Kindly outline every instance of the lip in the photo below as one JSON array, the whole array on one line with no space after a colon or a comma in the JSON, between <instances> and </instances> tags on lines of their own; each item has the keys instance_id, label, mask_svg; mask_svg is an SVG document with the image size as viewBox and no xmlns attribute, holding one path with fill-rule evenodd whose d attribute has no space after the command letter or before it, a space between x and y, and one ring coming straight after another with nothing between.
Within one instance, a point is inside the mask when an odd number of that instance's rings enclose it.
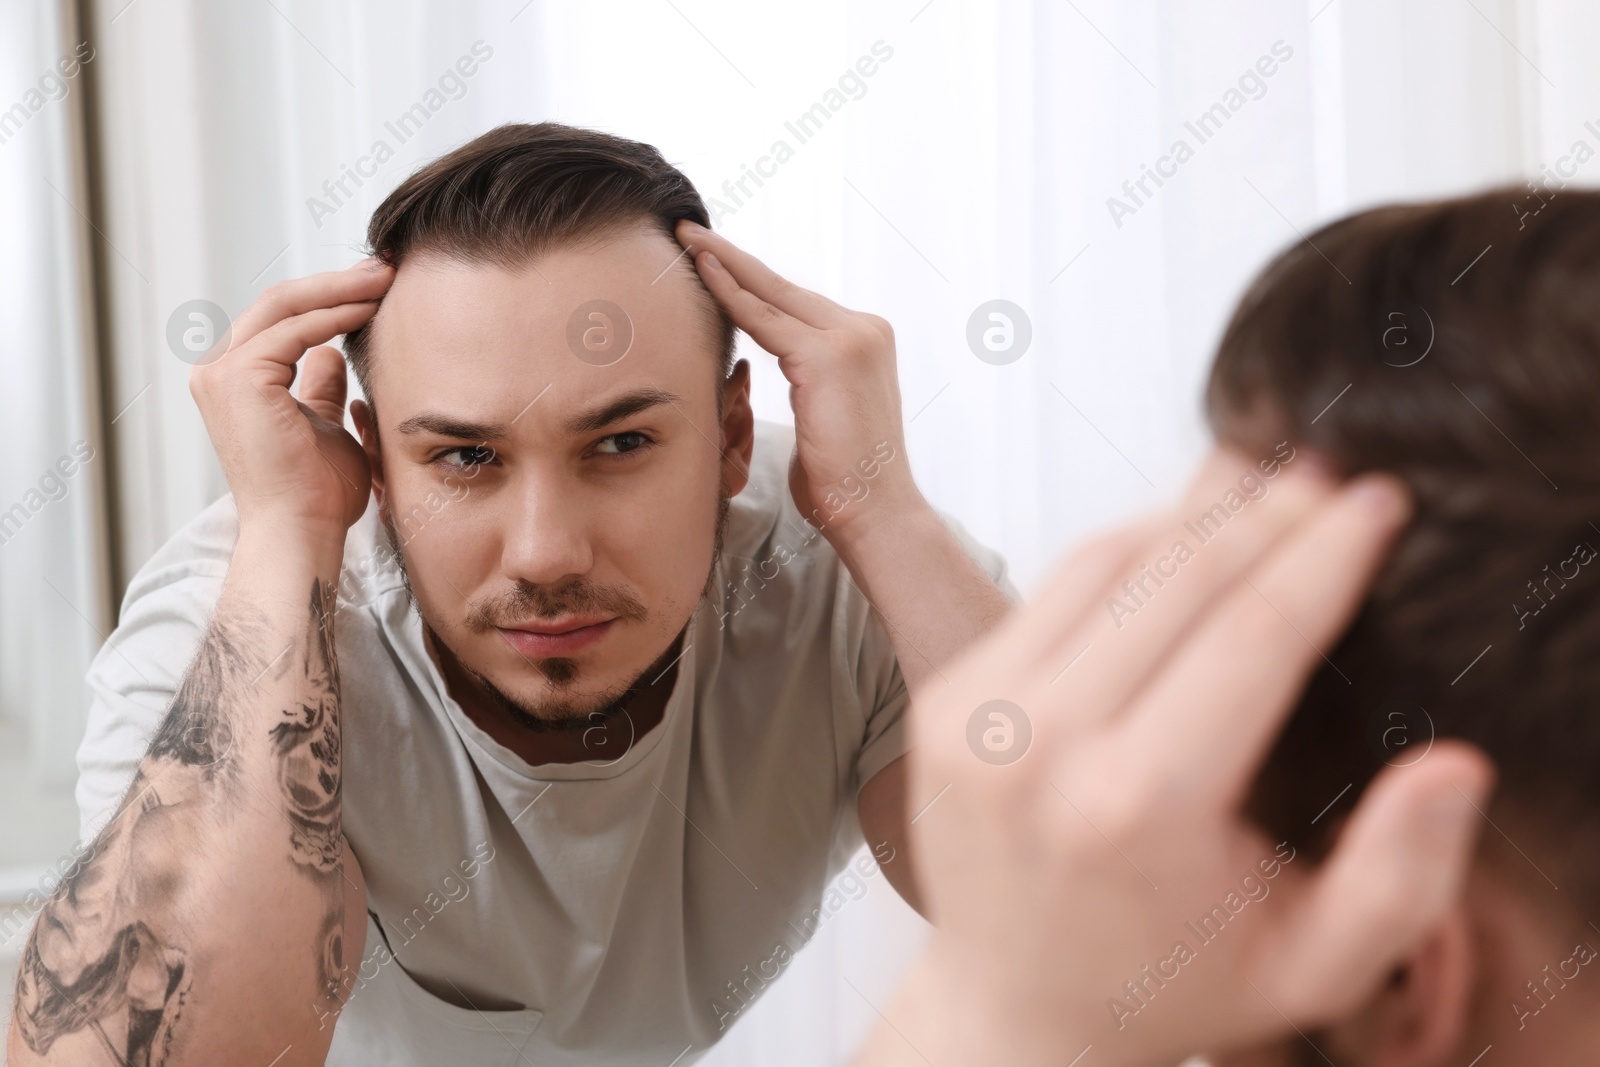
<instances>
[{"instance_id":1,"label":"lip","mask_svg":"<svg viewBox=\"0 0 1600 1067\"><path fill-rule=\"evenodd\" d=\"M571 655L592 646L606 635L618 620L613 618L591 620L575 617L571 619L552 623L531 624L527 627L503 627L498 629L503 637L516 651L531 659Z\"/></svg>"}]
</instances>

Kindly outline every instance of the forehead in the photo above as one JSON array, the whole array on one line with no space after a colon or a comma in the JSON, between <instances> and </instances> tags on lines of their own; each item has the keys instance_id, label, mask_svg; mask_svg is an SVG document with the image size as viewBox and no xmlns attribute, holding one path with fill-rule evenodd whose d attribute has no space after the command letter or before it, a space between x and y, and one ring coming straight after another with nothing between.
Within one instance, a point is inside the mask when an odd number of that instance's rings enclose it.
<instances>
[{"instance_id":1,"label":"forehead","mask_svg":"<svg viewBox=\"0 0 1600 1067\"><path fill-rule=\"evenodd\" d=\"M475 418L509 420L538 395L541 413L591 406L596 400L640 387L663 388L684 397L709 396L719 365L711 299L676 240L642 225L558 248L516 267L467 262L438 253L419 252L404 259L373 323L370 340L372 399L385 424L393 425L422 409Z\"/></svg>"}]
</instances>

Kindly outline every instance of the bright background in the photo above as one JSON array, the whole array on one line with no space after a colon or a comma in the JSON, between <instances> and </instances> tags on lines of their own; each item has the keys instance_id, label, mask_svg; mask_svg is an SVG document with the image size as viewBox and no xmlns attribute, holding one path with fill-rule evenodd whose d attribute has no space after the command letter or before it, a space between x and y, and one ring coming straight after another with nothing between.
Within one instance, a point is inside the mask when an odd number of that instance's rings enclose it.
<instances>
[{"instance_id":1,"label":"bright background","mask_svg":"<svg viewBox=\"0 0 1600 1067\"><path fill-rule=\"evenodd\" d=\"M1600 149L1600 8L1580 0L1213 0L1203 5L1137 0L832 0L758 5L720 0L453 0L449 3L151 0L0 0L0 110L12 106L86 36L96 48L87 75L31 111L0 146L0 517L79 441L95 457L0 543L0 901L22 901L75 840L74 755L87 704L82 672L109 630L125 580L177 527L226 490L165 330L179 304L207 298L235 315L273 281L354 262L371 208L413 167L504 121L561 120L650 142L729 208L717 225L792 279L895 324L912 463L927 496L1008 557L1024 592L1079 535L1175 494L1207 444L1197 402L1211 350L1233 302L1263 259L1325 220L1383 200L1436 196L1537 175L1582 142ZM764 1065L841 1063L876 1017L923 928L879 879L831 923L706 1063ZM996 297L1017 303L1031 320L1032 346L1005 366L980 361L965 342L969 316ZM403 144L387 128L480 41L493 55ZM787 128L879 42L893 53L804 145ZM1279 42L1292 53L1206 144L1185 130ZM1183 138L1194 154L1130 215L1114 220L1106 201ZM396 154L330 214L315 218L308 202L383 139ZM760 416L787 420L786 389L771 359L745 340ZM782 138L795 156L737 205L724 190ZM92 211L86 167L100 176L104 215ZM79 132L85 103L96 118L87 156ZM8 968L22 939L0 942Z\"/></svg>"}]
</instances>

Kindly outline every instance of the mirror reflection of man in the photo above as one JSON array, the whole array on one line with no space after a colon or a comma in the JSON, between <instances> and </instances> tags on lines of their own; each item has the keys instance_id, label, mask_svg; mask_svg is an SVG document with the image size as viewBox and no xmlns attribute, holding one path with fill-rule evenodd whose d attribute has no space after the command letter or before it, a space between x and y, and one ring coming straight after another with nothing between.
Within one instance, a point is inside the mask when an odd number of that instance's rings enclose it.
<instances>
[{"instance_id":1,"label":"mirror reflection of man","mask_svg":"<svg viewBox=\"0 0 1600 1067\"><path fill-rule=\"evenodd\" d=\"M909 698L957 650L1001 619L1012 595L1002 561L932 510L916 488L905 448L889 324L792 285L711 231L699 194L650 146L544 123L499 128L420 170L384 201L369 227L375 261L274 287L236 321L227 353L195 369L191 385L232 491L177 534L133 580L117 630L95 662L79 793L86 829L106 821L106 842L47 906L23 965L11 1062L72 1062L89 1047L135 1063L274 1062L335 1063L688 1062L712 1043L810 935L824 887L866 838L888 881L916 905L905 831L908 800L901 718ZM748 363L732 360L735 325L776 356L790 387L795 430L753 420ZM328 342L341 334L366 398L350 406L361 441L344 432L345 363ZM161 982L133 957L163 960ZM97 998L73 997L92 978Z\"/></svg>"}]
</instances>

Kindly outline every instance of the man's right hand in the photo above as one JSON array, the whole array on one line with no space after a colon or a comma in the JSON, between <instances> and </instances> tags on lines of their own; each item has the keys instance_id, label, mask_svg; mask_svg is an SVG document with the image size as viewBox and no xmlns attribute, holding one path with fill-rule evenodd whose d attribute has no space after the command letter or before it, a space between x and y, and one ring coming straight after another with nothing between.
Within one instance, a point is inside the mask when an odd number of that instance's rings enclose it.
<instances>
[{"instance_id":1,"label":"man's right hand","mask_svg":"<svg viewBox=\"0 0 1600 1067\"><path fill-rule=\"evenodd\" d=\"M233 324L230 347L218 360L194 367L189 384L236 502L241 529L284 529L342 542L344 533L364 512L370 490L370 467L358 442L343 427L346 381L343 356L327 342L368 322L395 275L392 268L371 258L342 272L330 272L280 283L265 291ZM301 358L305 361L299 401L289 393Z\"/></svg>"}]
</instances>

